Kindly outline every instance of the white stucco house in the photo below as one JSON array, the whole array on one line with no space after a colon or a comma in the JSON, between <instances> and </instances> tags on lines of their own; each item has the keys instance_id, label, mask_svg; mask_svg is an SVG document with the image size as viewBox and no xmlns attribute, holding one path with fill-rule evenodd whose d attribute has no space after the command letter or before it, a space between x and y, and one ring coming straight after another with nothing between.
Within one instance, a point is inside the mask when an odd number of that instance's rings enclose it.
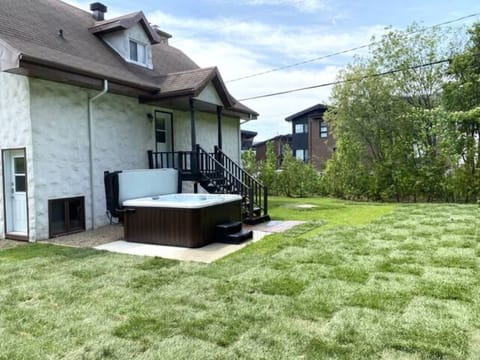
<instances>
[{"instance_id":1,"label":"white stucco house","mask_svg":"<svg viewBox=\"0 0 480 360\"><path fill-rule=\"evenodd\" d=\"M258 114L234 99L229 93L216 68L200 68L181 51L169 45L170 35L149 24L142 12L105 20L106 7L99 3L92 4L90 13L57 0L24 0L0 2L0 148L1 152L0 175L0 237L32 241L100 226L108 222L105 210L104 171L146 168L153 165L147 154L148 150L158 153L190 152L198 144L208 152L217 146L234 162L240 161L240 122L255 119Z\"/></svg>"}]
</instances>

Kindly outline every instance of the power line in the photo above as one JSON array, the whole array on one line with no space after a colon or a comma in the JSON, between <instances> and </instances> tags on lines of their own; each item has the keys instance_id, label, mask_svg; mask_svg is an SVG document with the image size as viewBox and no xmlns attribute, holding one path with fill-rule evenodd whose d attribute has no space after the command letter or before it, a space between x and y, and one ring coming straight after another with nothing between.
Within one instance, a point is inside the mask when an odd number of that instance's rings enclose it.
<instances>
[{"instance_id":1,"label":"power line","mask_svg":"<svg viewBox=\"0 0 480 360\"><path fill-rule=\"evenodd\" d=\"M234 82L251 78L260 76L279 71L303 65L325 59L333 57L347 53L367 48L372 45L378 44L381 41L374 41L369 43L333 53L305 60L295 63L279 67L256 73L225 81L226 83L230 82ZM451 20L440 23L429 27L425 27L421 29L405 33L404 37L407 36L426 31L427 30L447 25L464 20L474 17L479 16L480 12L479 12L464 16Z\"/></svg>"},{"instance_id":2,"label":"power line","mask_svg":"<svg viewBox=\"0 0 480 360\"><path fill-rule=\"evenodd\" d=\"M287 90L279 92L256 96L247 98L239 99L239 101L243 101L252 100L270 97L292 93L307 90L318 88L331 86L353 81L353 79L347 79L343 80L339 80L332 82L325 83L299 88ZM412 70L430 66L437 65L443 63L449 62L452 60L450 59L445 59L411 66L406 68L400 68L364 76L354 80L363 80L369 78L379 77L396 73L401 72L407 70Z\"/></svg>"}]
</instances>

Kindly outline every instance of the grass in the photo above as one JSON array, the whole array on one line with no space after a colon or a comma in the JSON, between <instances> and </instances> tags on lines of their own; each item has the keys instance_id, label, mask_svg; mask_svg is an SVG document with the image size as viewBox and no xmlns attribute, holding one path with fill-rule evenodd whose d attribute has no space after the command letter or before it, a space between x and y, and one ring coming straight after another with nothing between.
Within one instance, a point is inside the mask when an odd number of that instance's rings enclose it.
<instances>
[{"instance_id":1,"label":"grass","mask_svg":"<svg viewBox=\"0 0 480 360\"><path fill-rule=\"evenodd\" d=\"M213 264L184 263L157 258L146 258L40 244L0 250L0 359L341 359L480 359L480 210L478 206L433 204L429 205L402 205L355 203L323 199L291 199L275 198L270 202L273 218L305 220L309 221L285 233L273 235ZM300 208L299 204L316 205L308 209Z\"/></svg>"}]
</instances>

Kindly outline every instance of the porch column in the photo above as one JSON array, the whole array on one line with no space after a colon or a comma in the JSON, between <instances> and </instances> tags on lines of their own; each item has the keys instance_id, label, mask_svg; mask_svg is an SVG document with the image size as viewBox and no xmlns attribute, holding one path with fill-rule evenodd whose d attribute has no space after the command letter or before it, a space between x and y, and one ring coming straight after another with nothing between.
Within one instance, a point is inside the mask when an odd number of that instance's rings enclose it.
<instances>
[{"instance_id":1,"label":"porch column","mask_svg":"<svg viewBox=\"0 0 480 360\"><path fill-rule=\"evenodd\" d=\"M218 131L218 140L217 144L219 149L222 149L222 113L223 109L222 106L217 106L217 113Z\"/></svg>"},{"instance_id":2,"label":"porch column","mask_svg":"<svg viewBox=\"0 0 480 360\"><path fill-rule=\"evenodd\" d=\"M195 150L196 142L196 128L195 109L195 100L192 98L190 98L190 102L191 122L191 147L193 152Z\"/></svg>"}]
</instances>

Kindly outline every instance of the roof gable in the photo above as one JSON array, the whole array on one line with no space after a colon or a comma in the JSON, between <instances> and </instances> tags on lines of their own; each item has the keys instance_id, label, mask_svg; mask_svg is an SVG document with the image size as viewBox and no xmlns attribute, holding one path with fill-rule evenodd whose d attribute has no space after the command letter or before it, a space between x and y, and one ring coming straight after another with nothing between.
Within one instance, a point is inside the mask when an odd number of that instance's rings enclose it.
<instances>
[{"instance_id":1,"label":"roof gable","mask_svg":"<svg viewBox=\"0 0 480 360\"><path fill-rule=\"evenodd\" d=\"M97 35L101 35L113 32L130 29L135 25L140 24L143 28L150 41L151 44L157 44L163 42L156 30L151 27L142 11L134 13L112 19L98 22L94 26L89 28L89 31L93 34ZM169 34L165 33L167 37L171 37Z\"/></svg>"},{"instance_id":2,"label":"roof gable","mask_svg":"<svg viewBox=\"0 0 480 360\"><path fill-rule=\"evenodd\" d=\"M197 99L206 102L214 104L220 106L224 106L224 105L214 85L210 82L200 93L196 98Z\"/></svg>"}]
</instances>

